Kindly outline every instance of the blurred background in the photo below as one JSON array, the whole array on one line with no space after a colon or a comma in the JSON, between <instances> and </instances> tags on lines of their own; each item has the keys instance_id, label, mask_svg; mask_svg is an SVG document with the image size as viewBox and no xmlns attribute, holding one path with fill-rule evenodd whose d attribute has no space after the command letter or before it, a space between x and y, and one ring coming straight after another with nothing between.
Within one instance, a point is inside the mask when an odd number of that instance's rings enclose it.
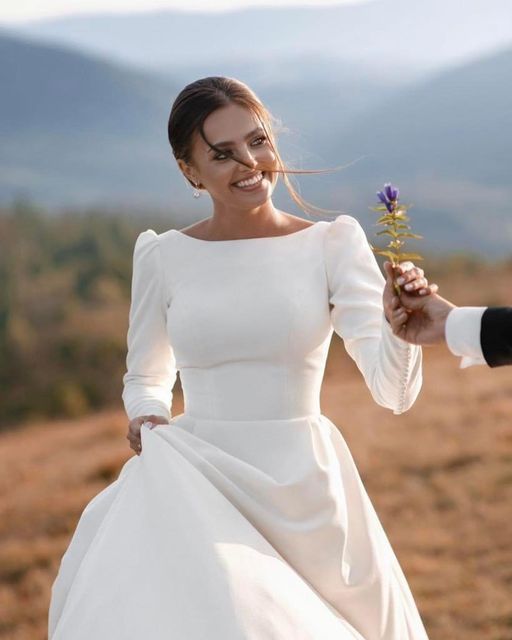
<instances>
[{"instance_id":1,"label":"blurred background","mask_svg":"<svg viewBox=\"0 0 512 640\"><path fill-rule=\"evenodd\" d=\"M428 4L399 0L291 2L132 0L28 1L0 6L0 600L0 639L43 640L51 585L84 504L116 477L132 453L125 439L127 421L121 403L134 238L141 231L184 227L211 214L209 197L196 199L173 159L167 139L167 119L173 99L186 84L206 75L234 76L250 85L279 121L278 142L286 163L297 170L346 166L332 174L292 176L291 181L309 202L356 216L374 242L376 192L388 181L400 187L402 203L409 204L413 230L425 237L409 247L425 255L424 269L456 305L512 305L512 6L509 0L431 0ZM503 640L512 638L512 370L458 369L458 361L443 347L425 349L425 384L416 405L402 417L374 405L359 373L334 335L322 392L322 410L340 426L410 584L431 639ZM276 207L310 219L294 204L281 182L272 197ZM173 414L183 410L178 377Z\"/></svg>"}]
</instances>

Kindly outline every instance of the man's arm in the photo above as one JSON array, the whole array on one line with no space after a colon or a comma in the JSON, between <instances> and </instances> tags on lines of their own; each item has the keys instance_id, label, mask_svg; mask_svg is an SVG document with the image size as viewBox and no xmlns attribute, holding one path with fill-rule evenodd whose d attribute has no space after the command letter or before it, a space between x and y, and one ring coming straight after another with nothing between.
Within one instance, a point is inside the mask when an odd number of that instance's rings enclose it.
<instances>
[{"instance_id":1,"label":"man's arm","mask_svg":"<svg viewBox=\"0 0 512 640\"><path fill-rule=\"evenodd\" d=\"M446 318L445 329L445 337L446 343L449 349L454 355L462 357L460 367L465 368L473 365L486 364L486 361L483 355L481 345L481 328L482 316L487 307L453 307Z\"/></svg>"},{"instance_id":2,"label":"man's arm","mask_svg":"<svg viewBox=\"0 0 512 640\"><path fill-rule=\"evenodd\" d=\"M403 324L398 323L394 333L406 342L424 346L445 343L453 354L462 358L460 366L464 368L475 364L486 364L491 367L512 365L512 307L457 307L437 294L437 285L429 285L434 291L427 295L411 295L402 290L399 297L395 296L392 300L392 312ZM392 274L390 262L384 264L387 273Z\"/></svg>"},{"instance_id":3,"label":"man's arm","mask_svg":"<svg viewBox=\"0 0 512 640\"><path fill-rule=\"evenodd\" d=\"M400 297L400 304L410 313L398 336L407 341L422 345L436 344L445 342L452 353L462 358L460 366L464 368L474 365L483 364L493 367L512 365L512 307L457 307L437 294L421 297L415 297L402 293Z\"/></svg>"},{"instance_id":4,"label":"man's arm","mask_svg":"<svg viewBox=\"0 0 512 640\"><path fill-rule=\"evenodd\" d=\"M512 307L489 307L484 311L481 321L481 331L480 335L482 351L486 361L490 367L496 367L512 364Z\"/></svg>"}]
</instances>

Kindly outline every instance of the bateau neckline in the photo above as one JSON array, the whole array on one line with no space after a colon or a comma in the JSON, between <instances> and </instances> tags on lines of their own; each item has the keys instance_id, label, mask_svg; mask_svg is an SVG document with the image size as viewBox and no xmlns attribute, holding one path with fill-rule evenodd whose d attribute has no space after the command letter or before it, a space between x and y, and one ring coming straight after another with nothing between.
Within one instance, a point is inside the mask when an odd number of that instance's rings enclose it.
<instances>
[{"instance_id":1,"label":"bateau neckline","mask_svg":"<svg viewBox=\"0 0 512 640\"><path fill-rule=\"evenodd\" d=\"M297 231L277 236L268 236L249 238L230 239L220 240L207 240L193 237L188 235L177 229L172 229L175 233L191 241L206 244L221 244L253 241L273 240L284 239L292 236L296 236L310 230L319 224L328 222L330 221L321 220L315 222L312 224Z\"/></svg>"}]
</instances>

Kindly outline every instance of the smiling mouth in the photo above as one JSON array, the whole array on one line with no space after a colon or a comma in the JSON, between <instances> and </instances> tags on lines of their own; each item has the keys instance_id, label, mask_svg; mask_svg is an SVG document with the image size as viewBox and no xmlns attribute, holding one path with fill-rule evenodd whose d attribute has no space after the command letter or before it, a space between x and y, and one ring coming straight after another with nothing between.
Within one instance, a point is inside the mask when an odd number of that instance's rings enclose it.
<instances>
[{"instance_id":1,"label":"smiling mouth","mask_svg":"<svg viewBox=\"0 0 512 640\"><path fill-rule=\"evenodd\" d=\"M261 183L263 178L267 177L267 172L259 172L248 178L244 179L234 183L232 183L235 187L244 189L245 188L249 188L254 187Z\"/></svg>"}]
</instances>

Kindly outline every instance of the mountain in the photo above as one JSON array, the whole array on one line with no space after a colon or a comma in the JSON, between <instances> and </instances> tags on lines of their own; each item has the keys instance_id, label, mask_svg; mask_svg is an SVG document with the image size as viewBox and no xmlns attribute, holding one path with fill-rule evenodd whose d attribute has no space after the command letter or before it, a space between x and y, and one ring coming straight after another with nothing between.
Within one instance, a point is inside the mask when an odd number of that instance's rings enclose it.
<instances>
[{"instance_id":1,"label":"mountain","mask_svg":"<svg viewBox=\"0 0 512 640\"><path fill-rule=\"evenodd\" d=\"M512 184L510 180L510 169L512 162L512 47L501 52L459 67L407 88L367 112L348 127L339 126L325 152L328 158L339 156L341 150L344 157L367 156L359 171L352 174L352 187L364 189L369 173L405 186L410 198L417 204L411 212L418 211L419 233L430 234L433 225L439 226L437 247L443 249L455 246L488 252L499 251L509 254L512 250Z\"/></svg>"},{"instance_id":2,"label":"mountain","mask_svg":"<svg viewBox=\"0 0 512 640\"><path fill-rule=\"evenodd\" d=\"M92 14L40 20L18 25L27 35L56 41L138 67L172 71L183 63L202 64L205 60L225 65L234 59L268 66L274 64L275 59L297 51L307 56L326 55L351 64L362 65L370 72L379 73L395 82L412 79L413 74L433 72L512 44L512 6L509 0L431 0L427 4L406 0L369 0L361 3L330 6L258 7L219 12L153 11L142 13L106 14Z\"/></svg>"},{"instance_id":3,"label":"mountain","mask_svg":"<svg viewBox=\"0 0 512 640\"><path fill-rule=\"evenodd\" d=\"M0 150L0 202L6 202L17 195L24 194L49 207L117 204L180 209L191 205L190 192L172 156L167 138L167 121L172 101L185 84L204 75L201 69L185 64L175 79L134 70L63 47L16 38L9 33L0 34L0 80L4 89L4 98L0 103L0 131L3 141ZM300 162L309 148L316 151L324 146L331 134L319 121L338 117L341 112L347 119L361 113L367 105L390 95L392 88L371 80L348 66L340 67L335 84L328 75L334 64L328 59L308 60L290 58L279 61L280 75L252 80L250 66L239 63L225 70L223 74L235 73L253 87L288 131L282 137L281 147L288 157ZM298 72L301 68L312 76L306 91ZM203 199L194 205L205 208L206 204ZM311 141L304 140L310 133Z\"/></svg>"},{"instance_id":4,"label":"mountain","mask_svg":"<svg viewBox=\"0 0 512 640\"><path fill-rule=\"evenodd\" d=\"M291 168L318 168L347 167L332 173L291 177L303 197L318 206L354 214L373 235L375 192L388 180L399 186L403 202L415 204L411 212L414 230L426 236L417 250L470 251L494 257L509 255L512 244L510 208L512 189L508 174L512 159L512 92L509 82L512 70L512 49L507 49L402 87L363 75L361 69L324 58L283 57L268 76L240 61L233 61L224 74L235 69L284 125L277 138L284 159ZM139 71L60 47L27 41L4 34L0 36L0 76L4 98L0 103L0 203L7 203L21 194L51 209L66 207L120 207L139 213L152 208L163 210L176 226L207 216L212 210L208 196L195 200L170 151L166 128L170 105L185 83L203 75L203 67L186 64L174 78ZM292 202L283 184L277 186L273 199L277 207L301 216L303 212ZM221 74L224 68L220 65L214 69Z\"/></svg>"},{"instance_id":5,"label":"mountain","mask_svg":"<svg viewBox=\"0 0 512 640\"><path fill-rule=\"evenodd\" d=\"M0 82L3 88L3 96L0 102L0 132L2 139L0 150L0 198L4 201L16 195L25 194L50 206L65 203L107 201L112 193L118 201L141 198L154 188L161 190L166 181L166 164L169 160L166 124L171 98L177 91L171 82L57 46L28 42L4 33L0 37Z\"/></svg>"}]
</instances>

